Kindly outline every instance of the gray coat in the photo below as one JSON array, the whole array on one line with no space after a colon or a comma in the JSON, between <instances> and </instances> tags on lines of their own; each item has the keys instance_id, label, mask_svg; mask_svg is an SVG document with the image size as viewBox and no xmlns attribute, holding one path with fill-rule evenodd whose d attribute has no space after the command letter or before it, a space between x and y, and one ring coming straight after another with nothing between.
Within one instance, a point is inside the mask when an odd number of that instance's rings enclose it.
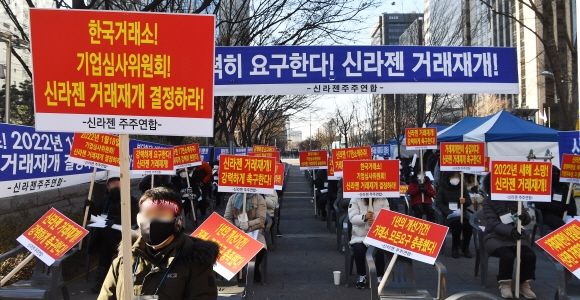
<instances>
[{"instance_id":1,"label":"gray coat","mask_svg":"<svg viewBox=\"0 0 580 300\"><path fill-rule=\"evenodd\" d=\"M504 247L515 246L517 241L512 238L511 232L516 225L515 221L509 224L503 224L499 217L507 213L517 214L517 201L502 201L492 200L488 196L483 203L483 219L485 226L484 246L488 254L492 254L497 248ZM530 223L531 219L526 209L522 209L522 214L525 218L522 222L522 227Z\"/></svg>"}]
</instances>

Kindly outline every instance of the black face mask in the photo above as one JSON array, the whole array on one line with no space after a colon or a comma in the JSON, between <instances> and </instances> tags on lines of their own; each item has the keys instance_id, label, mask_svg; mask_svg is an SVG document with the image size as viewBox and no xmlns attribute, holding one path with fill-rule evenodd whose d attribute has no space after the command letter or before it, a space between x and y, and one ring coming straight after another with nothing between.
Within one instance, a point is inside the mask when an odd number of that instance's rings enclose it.
<instances>
[{"instance_id":1,"label":"black face mask","mask_svg":"<svg viewBox=\"0 0 580 300\"><path fill-rule=\"evenodd\" d=\"M144 219L140 221L139 226L142 236L147 244L152 245L159 245L172 235L175 231L175 221L165 221Z\"/></svg>"}]
</instances>

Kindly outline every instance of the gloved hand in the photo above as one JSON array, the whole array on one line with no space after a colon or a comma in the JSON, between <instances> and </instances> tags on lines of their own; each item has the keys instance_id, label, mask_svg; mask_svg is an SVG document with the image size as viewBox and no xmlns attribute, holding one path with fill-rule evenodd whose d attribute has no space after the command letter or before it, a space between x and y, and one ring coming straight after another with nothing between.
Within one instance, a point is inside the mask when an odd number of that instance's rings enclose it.
<instances>
[{"instance_id":1,"label":"gloved hand","mask_svg":"<svg viewBox=\"0 0 580 300\"><path fill-rule=\"evenodd\" d=\"M522 222L524 222L526 220L526 216L523 214L519 215L517 215L518 219Z\"/></svg>"},{"instance_id":2,"label":"gloved hand","mask_svg":"<svg viewBox=\"0 0 580 300\"><path fill-rule=\"evenodd\" d=\"M419 184L419 190L421 193L425 193L426 192L426 188L424 184Z\"/></svg>"},{"instance_id":3,"label":"gloved hand","mask_svg":"<svg viewBox=\"0 0 580 300\"><path fill-rule=\"evenodd\" d=\"M248 222L240 222L238 227L242 230L245 231L246 231L249 229L249 225Z\"/></svg>"},{"instance_id":4,"label":"gloved hand","mask_svg":"<svg viewBox=\"0 0 580 300\"><path fill-rule=\"evenodd\" d=\"M106 227L109 228L111 228L114 224L114 222L112 220L108 219L107 218L105 225L106 223Z\"/></svg>"},{"instance_id":5,"label":"gloved hand","mask_svg":"<svg viewBox=\"0 0 580 300\"><path fill-rule=\"evenodd\" d=\"M515 241L520 240L523 238L523 231L522 229L522 233L520 233L516 230L518 229L514 227L511 232L511 235L512 239L517 240Z\"/></svg>"}]
</instances>

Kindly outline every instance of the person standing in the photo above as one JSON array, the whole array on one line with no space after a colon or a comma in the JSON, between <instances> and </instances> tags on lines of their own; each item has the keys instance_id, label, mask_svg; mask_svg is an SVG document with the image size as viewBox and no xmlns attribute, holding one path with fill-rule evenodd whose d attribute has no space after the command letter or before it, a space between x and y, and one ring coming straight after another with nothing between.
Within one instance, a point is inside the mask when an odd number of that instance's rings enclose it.
<instances>
[{"instance_id":1,"label":"person standing","mask_svg":"<svg viewBox=\"0 0 580 300\"><path fill-rule=\"evenodd\" d=\"M433 198L436 194L435 190L430 179L422 174L412 175L409 183L407 192L411 198L411 210L414 217L421 218L425 215L428 221L435 222L435 217L434 210L432 206Z\"/></svg>"}]
</instances>

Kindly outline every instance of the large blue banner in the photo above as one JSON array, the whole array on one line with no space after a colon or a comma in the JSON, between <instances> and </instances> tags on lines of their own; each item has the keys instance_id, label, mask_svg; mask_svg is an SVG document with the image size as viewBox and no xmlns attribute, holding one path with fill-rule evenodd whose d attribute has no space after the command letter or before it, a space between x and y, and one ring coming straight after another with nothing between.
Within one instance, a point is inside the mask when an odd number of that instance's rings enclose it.
<instances>
[{"instance_id":1,"label":"large blue banner","mask_svg":"<svg viewBox=\"0 0 580 300\"><path fill-rule=\"evenodd\" d=\"M92 168L78 165L68 161L72 142L73 134L44 132L36 132L33 127L6 124L0 123L0 198L49 190L89 182L91 177ZM104 173L99 173L99 177L103 177Z\"/></svg>"},{"instance_id":2,"label":"large blue banner","mask_svg":"<svg viewBox=\"0 0 580 300\"><path fill-rule=\"evenodd\" d=\"M215 147L214 149L213 160L215 161L219 161L219 158L221 154L229 154L229 148L227 147ZM234 155L245 155L252 150L250 149L252 148L241 147L238 147L234 148Z\"/></svg>"},{"instance_id":3,"label":"large blue banner","mask_svg":"<svg viewBox=\"0 0 580 300\"><path fill-rule=\"evenodd\" d=\"M212 163L212 160L210 160L211 148L213 147L209 146L201 146L199 147L200 151L200 155L202 159L202 161L210 163Z\"/></svg>"},{"instance_id":4,"label":"large blue banner","mask_svg":"<svg viewBox=\"0 0 580 300\"><path fill-rule=\"evenodd\" d=\"M374 145L371 145L371 148L372 156L379 156L385 158L390 158L391 156L391 145L389 144L378 144Z\"/></svg>"},{"instance_id":5,"label":"large blue banner","mask_svg":"<svg viewBox=\"0 0 580 300\"><path fill-rule=\"evenodd\" d=\"M485 93L514 94L518 93L517 57L515 48L481 47L390 46L249 46L245 47L216 47L215 76L215 96L249 95L328 94L346 94L369 93L376 94L431 93Z\"/></svg>"},{"instance_id":6,"label":"large blue banner","mask_svg":"<svg viewBox=\"0 0 580 300\"><path fill-rule=\"evenodd\" d=\"M560 162L562 162L562 155L565 153L571 154L580 155L580 131L559 131L558 134L559 144L559 148Z\"/></svg>"}]
</instances>

